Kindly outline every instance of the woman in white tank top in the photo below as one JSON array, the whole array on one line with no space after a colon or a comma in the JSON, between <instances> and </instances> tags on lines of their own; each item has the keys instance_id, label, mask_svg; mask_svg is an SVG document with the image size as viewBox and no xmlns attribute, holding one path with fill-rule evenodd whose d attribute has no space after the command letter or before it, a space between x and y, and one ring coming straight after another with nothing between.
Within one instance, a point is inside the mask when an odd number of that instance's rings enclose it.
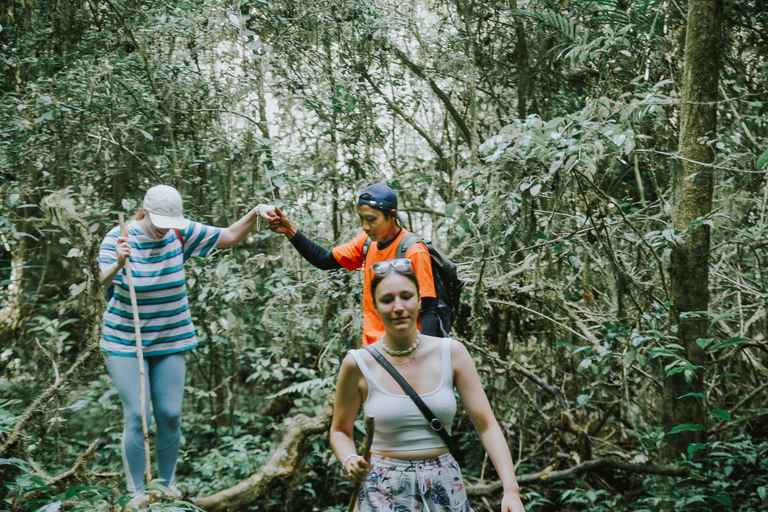
<instances>
[{"instance_id":1,"label":"woman in white tank top","mask_svg":"<svg viewBox=\"0 0 768 512\"><path fill-rule=\"evenodd\" d=\"M364 482L358 498L358 511L420 510L434 512L471 512L460 470L444 441L431 429L427 420L390 374L365 350L351 351L344 360L339 374L336 400L330 435L332 447L350 479ZM471 356L461 342L419 334L417 323L420 303L417 279L406 258L380 262L371 267L375 275L371 284L375 307L385 326L386 334L373 344L406 380L448 430L456 410L453 388L457 391L501 480L504 493L501 504L501 512L524 512L510 452L484 391ZM361 406L375 418L371 464L357 454L353 439L354 423Z\"/></svg>"}]
</instances>

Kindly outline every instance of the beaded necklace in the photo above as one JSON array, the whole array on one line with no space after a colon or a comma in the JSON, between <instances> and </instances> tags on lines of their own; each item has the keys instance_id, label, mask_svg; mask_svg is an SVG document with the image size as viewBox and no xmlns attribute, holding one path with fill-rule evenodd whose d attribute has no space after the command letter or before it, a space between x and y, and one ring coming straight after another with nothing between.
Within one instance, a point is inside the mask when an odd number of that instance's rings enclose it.
<instances>
[{"instance_id":1,"label":"beaded necklace","mask_svg":"<svg viewBox=\"0 0 768 512\"><path fill-rule=\"evenodd\" d=\"M382 344L384 351L391 355L396 356L402 356L407 355L411 353L417 349L420 343L420 337L418 334L416 340L412 346L407 349L399 351L396 351L389 348L384 340L384 337L381 338Z\"/></svg>"}]
</instances>

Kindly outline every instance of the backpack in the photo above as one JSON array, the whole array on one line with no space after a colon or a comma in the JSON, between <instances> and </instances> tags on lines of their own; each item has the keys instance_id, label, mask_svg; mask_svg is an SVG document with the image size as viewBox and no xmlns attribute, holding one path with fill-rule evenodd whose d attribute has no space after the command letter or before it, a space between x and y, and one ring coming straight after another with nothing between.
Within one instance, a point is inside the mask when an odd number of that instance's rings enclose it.
<instances>
[{"instance_id":1,"label":"backpack","mask_svg":"<svg viewBox=\"0 0 768 512\"><path fill-rule=\"evenodd\" d=\"M423 243L429 252L432 268L432 272L437 302L437 314L440 325L442 336L447 337L454 321L458 315L461 291L464 284L458 277L456 264L450 260L429 240L412 233L407 233L400 241L396 250L395 258L404 258L408 250L417 242ZM372 239L367 238L364 245L364 258L366 258Z\"/></svg>"}]
</instances>

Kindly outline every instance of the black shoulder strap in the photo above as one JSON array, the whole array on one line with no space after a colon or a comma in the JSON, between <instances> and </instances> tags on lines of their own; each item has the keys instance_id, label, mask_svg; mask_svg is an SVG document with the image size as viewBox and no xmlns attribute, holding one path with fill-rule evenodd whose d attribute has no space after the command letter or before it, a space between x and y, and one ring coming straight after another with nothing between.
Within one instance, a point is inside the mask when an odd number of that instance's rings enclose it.
<instances>
[{"instance_id":1,"label":"black shoulder strap","mask_svg":"<svg viewBox=\"0 0 768 512\"><path fill-rule=\"evenodd\" d=\"M402 238L398 245L396 252L395 259L404 258L406 253L415 242L423 241L421 237L413 233L409 232Z\"/></svg>"},{"instance_id":2,"label":"black shoulder strap","mask_svg":"<svg viewBox=\"0 0 768 512\"><path fill-rule=\"evenodd\" d=\"M417 406L428 421L430 426L443 440L450 449L452 445L452 439L438 418L432 412L415 391L393 366L383 356L378 350L371 345L368 345L364 347L377 361L384 369L388 371Z\"/></svg>"},{"instance_id":3,"label":"black shoulder strap","mask_svg":"<svg viewBox=\"0 0 768 512\"><path fill-rule=\"evenodd\" d=\"M367 262L367 255L372 241L370 237L367 237L365 242L364 243L363 251L364 255L364 264L368 263Z\"/></svg>"}]
</instances>

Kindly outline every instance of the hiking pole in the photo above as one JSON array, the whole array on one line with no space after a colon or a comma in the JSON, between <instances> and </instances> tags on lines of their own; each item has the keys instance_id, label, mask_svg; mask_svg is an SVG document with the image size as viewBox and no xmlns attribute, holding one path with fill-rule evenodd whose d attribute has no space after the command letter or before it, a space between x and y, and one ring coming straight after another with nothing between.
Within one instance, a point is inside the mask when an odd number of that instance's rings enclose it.
<instances>
[{"instance_id":1,"label":"hiking pole","mask_svg":"<svg viewBox=\"0 0 768 512\"><path fill-rule=\"evenodd\" d=\"M374 424L374 416L366 416L365 421L366 436L364 442L364 446L361 454L367 462L370 462L371 455L370 451L373 438ZM362 487L363 482L356 482L347 510L347 512L355 512L357 508L358 495Z\"/></svg>"},{"instance_id":2,"label":"hiking pole","mask_svg":"<svg viewBox=\"0 0 768 512\"><path fill-rule=\"evenodd\" d=\"M150 449L148 431L148 424L146 414L146 393L145 374L143 352L139 315L135 289L132 278L132 274L129 261L129 257L127 257L124 265L128 282L130 298L133 315L140 380L140 402L142 426L144 441L146 473L146 482L148 485L151 481L151 468ZM127 239L128 235L123 214L119 212L119 221L121 229L121 235ZM150 504L152 498L150 493Z\"/></svg>"}]
</instances>

